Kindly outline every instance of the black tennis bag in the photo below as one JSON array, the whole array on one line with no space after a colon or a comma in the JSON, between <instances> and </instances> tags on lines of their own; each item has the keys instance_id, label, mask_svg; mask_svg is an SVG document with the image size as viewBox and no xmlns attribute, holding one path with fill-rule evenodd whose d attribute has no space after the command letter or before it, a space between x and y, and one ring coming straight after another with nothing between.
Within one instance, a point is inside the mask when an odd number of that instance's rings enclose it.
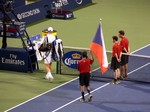
<instances>
[{"instance_id":1,"label":"black tennis bag","mask_svg":"<svg viewBox=\"0 0 150 112\"><path fill-rule=\"evenodd\" d=\"M41 52L47 52L51 50L52 48L52 44L50 43L48 43L48 37L46 37L47 39L47 41L46 41L40 45L39 49L37 49ZM44 36L44 38L45 38L45 37Z\"/></svg>"}]
</instances>

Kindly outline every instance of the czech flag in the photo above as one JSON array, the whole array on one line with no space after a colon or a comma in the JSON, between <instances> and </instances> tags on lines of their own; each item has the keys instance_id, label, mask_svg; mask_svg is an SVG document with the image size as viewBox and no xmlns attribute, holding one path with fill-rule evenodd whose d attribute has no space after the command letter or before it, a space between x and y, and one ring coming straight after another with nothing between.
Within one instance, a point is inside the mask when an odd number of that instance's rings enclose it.
<instances>
[{"instance_id":1,"label":"czech flag","mask_svg":"<svg viewBox=\"0 0 150 112\"><path fill-rule=\"evenodd\" d=\"M106 72L108 69L108 59L107 58L105 45L104 40L102 29L101 23L99 23L99 25L97 29L97 31L93 40L90 46L90 48L93 53L96 57L99 63L102 74Z\"/></svg>"}]
</instances>

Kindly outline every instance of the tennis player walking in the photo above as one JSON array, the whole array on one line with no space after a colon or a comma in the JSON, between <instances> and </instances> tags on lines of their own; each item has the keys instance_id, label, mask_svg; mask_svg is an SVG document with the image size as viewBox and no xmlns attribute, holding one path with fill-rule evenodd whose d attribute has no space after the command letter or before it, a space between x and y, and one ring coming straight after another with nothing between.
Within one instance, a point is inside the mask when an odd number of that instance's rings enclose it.
<instances>
[{"instance_id":1,"label":"tennis player walking","mask_svg":"<svg viewBox=\"0 0 150 112\"><path fill-rule=\"evenodd\" d=\"M128 38L126 37L125 36L125 32L122 30L121 29L118 33L118 35L121 39L120 44L122 52L122 53L129 54L130 51ZM121 74L121 78L126 78L127 76L128 66L128 62L129 58L128 60L129 56L127 55L122 55L121 59L121 63L119 64L121 64L120 68Z\"/></svg>"},{"instance_id":2,"label":"tennis player walking","mask_svg":"<svg viewBox=\"0 0 150 112\"><path fill-rule=\"evenodd\" d=\"M46 56L43 56L47 58L44 58L44 60L45 68L47 73L45 77L45 78L48 77L50 78L48 78L51 82L53 79L53 77L51 72L52 70L52 51L48 51L50 52L44 52L44 55ZM53 28L51 27L48 28L48 32L47 36L42 38L41 43L45 43L43 42L48 41L48 43L52 43L55 39L56 41L56 37L52 34L53 30Z\"/></svg>"},{"instance_id":3,"label":"tennis player walking","mask_svg":"<svg viewBox=\"0 0 150 112\"><path fill-rule=\"evenodd\" d=\"M112 56L111 65L111 69L113 69L114 73L114 81L113 82L114 84L118 84L120 79L120 68L119 70L120 66L121 56L122 52L121 54L121 49L120 45L118 41L118 37L117 36L113 36L112 38L113 40L113 44L114 42L112 49Z\"/></svg>"},{"instance_id":4,"label":"tennis player walking","mask_svg":"<svg viewBox=\"0 0 150 112\"><path fill-rule=\"evenodd\" d=\"M90 66L94 61L93 55L91 51L90 52L90 58L88 58L87 53L85 50L83 53L82 51L82 58L78 63L78 70L80 74L79 75L79 81L81 89L81 93L82 97L80 100L81 102L85 102L84 92L85 86L88 93L88 101L91 102L92 100L92 96L90 92Z\"/></svg>"}]
</instances>

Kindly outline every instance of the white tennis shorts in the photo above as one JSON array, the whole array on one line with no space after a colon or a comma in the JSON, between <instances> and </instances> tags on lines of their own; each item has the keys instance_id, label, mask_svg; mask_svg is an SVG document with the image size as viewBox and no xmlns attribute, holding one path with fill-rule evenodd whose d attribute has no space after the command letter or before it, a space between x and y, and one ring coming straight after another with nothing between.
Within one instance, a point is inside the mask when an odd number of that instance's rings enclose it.
<instances>
[{"instance_id":1,"label":"white tennis shorts","mask_svg":"<svg viewBox=\"0 0 150 112\"><path fill-rule=\"evenodd\" d=\"M52 53L51 52L49 53L45 53L45 57L46 57L44 60L44 64L50 64L52 61Z\"/></svg>"}]
</instances>

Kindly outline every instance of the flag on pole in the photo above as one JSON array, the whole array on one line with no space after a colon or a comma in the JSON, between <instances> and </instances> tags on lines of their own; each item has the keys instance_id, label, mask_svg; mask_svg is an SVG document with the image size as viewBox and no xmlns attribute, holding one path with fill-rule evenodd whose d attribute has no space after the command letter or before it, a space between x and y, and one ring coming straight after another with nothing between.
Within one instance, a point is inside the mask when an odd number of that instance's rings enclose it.
<instances>
[{"instance_id":1,"label":"flag on pole","mask_svg":"<svg viewBox=\"0 0 150 112\"><path fill-rule=\"evenodd\" d=\"M93 39L92 44L91 42L90 48L93 53L96 57L99 63L101 72L102 72L102 74L106 72L108 68L108 61L106 53L105 42L104 44L104 39L103 35L101 21L98 26L97 31L94 38Z\"/></svg>"}]
</instances>

